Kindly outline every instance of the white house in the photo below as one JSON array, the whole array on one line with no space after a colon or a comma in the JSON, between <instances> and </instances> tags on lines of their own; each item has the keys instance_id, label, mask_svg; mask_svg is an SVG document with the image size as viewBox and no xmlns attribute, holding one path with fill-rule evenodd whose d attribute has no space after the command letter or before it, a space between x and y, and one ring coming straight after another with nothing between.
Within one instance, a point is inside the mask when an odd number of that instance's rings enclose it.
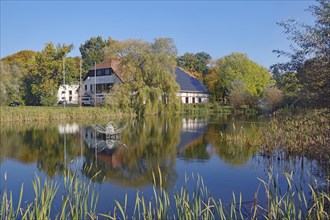
<instances>
[{"instance_id":1,"label":"white house","mask_svg":"<svg viewBox=\"0 0 330 220\"><path fill-rule=\"evenodd\" d=\"M181 98L182 102L187 104L192 103L208 103L209 101L209 92L207 88L197 79L192 76L187 72L181 68L176 66L175 70L176 80L180 87L180 92L176 95Z\"/></svg>"},{"instance_id":2,"label":"white house","mask_svg":"<svg viewBox=\"0 0 330 220\"><path fill-rule=\"evenodd\" d=\"M123 83L122 76L123 73L120 70L120 61L116 60L107 60L97 64L95 68L90 69L88 73L83 79L83 84L81 90L81 99L82 105L96 105L101 104L105 96L105 93L109 92L112 86L117 83ZM192 76L181 68L175 66L174 73L176 77L176 82L180 85L180 90L177 96L181 97L182 103L205 103L209 102L209 92L205 86L197 79Z\"/></svg>"},{"instance_id":3,"label":"white house","mask_svg":"<svg viewBox=\"0 0 330 220\"><path fill-rule=\"evenodd\" d=\"M58 103L64 102L64 101L68 104L78 104L79 100L79 85L61 85L58 90L57 97Z\"/></svg>"},{"instance_id":4,"label":"white house","mask_svg":"<svg viewBox=\"0 0 330 220\"><path fill-rule=\"evenodd\" d=\"M90 69L83 79L83 82L81 90L81 97L82 105L96 105L101 103L105 97L105 93L109 92L112 86L117 83L122 83L120 76L116 73L119 73L118 69L119 67L119 60L107 60L97 64L95 68Z\"/></svg>"}]
</instances>

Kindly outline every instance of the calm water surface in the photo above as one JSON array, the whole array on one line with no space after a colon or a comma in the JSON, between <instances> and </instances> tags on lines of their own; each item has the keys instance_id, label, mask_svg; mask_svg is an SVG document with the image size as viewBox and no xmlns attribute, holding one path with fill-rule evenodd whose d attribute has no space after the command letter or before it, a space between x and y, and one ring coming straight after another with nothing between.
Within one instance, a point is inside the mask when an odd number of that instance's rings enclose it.
<instances>
[{"instance_id":1,"label":"calm water surface","mask_svg":"<svg viewBox=\"0 0 330 220\"><path fill-rule=\"evenodd\" d=\"M260 184L259 178L267 180L268 171L273 170L274 175L279 174L279 184L285 185L285 177L280 173L293 171L296 181L301 183L308 194L308 184L321 175L316 162L298 158L288 158L280 161L277 155L271 158L260 156L258 147L244 146L226 143L221 137L221 133L234 133L243 128L248 132L257 126L265 126L265 118L236 118L225 116L203 118L193 117L172 117L168 118L154 117L115 121L118 126L128 124L118 140L107 141L105 137L94 130L91 123L60 123L43 125L33 124L15 124L6 126L1 129L0 143L1 153L0 161L1 165L1 194L5 188L13 192L13 197L18 199L20 187L24 184L24 201L31 201L34 195L32 181L37 173L40 177L56 179L61 185L64 171L68 169L78 173L81 178L88 180L92 179L100 191L98 207L99 212L108 213L115 205L114 200L123 201L127 193L130 207L134 206L136 192L140 191L150 199L152 195L152 172L157 172L159 166L163 177L163 185L172 192L178 192L188 178L191 186L198 175L202 176L205 184L214 197L221 198L224 204L230 204L233 191L237 195L242 192L244 201L252 201L256 190ZM55 209L61 207L61 201L58 195L54 205ZM96 123L105 126L107 121ZM261 194L260 203L265 198ZM90 168L88 173L85 168Z\"/></svg>"}]
</instances>

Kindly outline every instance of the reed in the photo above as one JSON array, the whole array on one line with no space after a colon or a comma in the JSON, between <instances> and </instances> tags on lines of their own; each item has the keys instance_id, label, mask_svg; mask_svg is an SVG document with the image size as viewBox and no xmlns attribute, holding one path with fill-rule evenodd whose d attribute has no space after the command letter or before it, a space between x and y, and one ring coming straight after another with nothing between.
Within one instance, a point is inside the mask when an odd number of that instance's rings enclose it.
<instances>
[{"instance_id":1,"label":"reed","mask_svg":"<svg viewBox=\"0 0 330 220\"><path fill-rule=\"evenodd\" d=\"M55 198L59 193L59 184L53 180L45 180L43 184L38 176L36 176L33 185L35 193L35 197L33 201L23 206L21 202L24 190L22 185L18 206L14 208L11 193L7 194L5 189L2 195L0 214L0 219L99 219L97 218L117 219L235 219L330 219L330 213L329 206L330 202L329 179L321 185L309 184L311 195L307 197L303 191L300 183L296 184L294 182L292 173L284 173L287 187L279 186L278 176L270 172L267 180L260 179L260 185L255 194L255 198L251 201L244 201L242 195L236 196L234 192L231 204L224 204L220 199L213 196L208 190L201 176L192 175L193 188L189 187L189 183L190 179L186 176L185 183L178 192L171 193L167 190L163 188L162 178L160 170L158 168L158 175L153 174L154 183L153 186L153 194L151 198L146 198L137 191L134 209L133 211L128 208L127 199L127 194L123 204L115 200L115 207L111 209L107 214L97 212L98 193L95 185L92 185L90 180L86 181L82 180L77 174L70 172L66 172L63 182L64 192L60 192L62 200L62 206L60 210L51 215L52 204ZM261 203L259 194L266 197L266 202ZM171 205L171 201L174 201L175 205Z\"/></svg>"},{"instance_id":2,"label":"reed","mask_svg":"<svg viewBox=\"0 0 330 220\"><path fill-rule=\"evenodd\" d=\"M293 156L301 156L316 160L324 167L327 169L326 173L330 173L329 167L330 163L330 149L329 145L330 141L330 113L328 109L316 109L298 112L293 112L285 110L278 111L265 126L252 126L249 130L242 127L236 128L233 122L233 133L224 133L220 132L220 136L223 140L236 146L247 147L253 146L259 148L262 155L268 156L268 157L284 153L284 157Z\"/></svg>"},{"instance_id":3,"label":"reed","mask_svg":"<svg viewBox=\"0 0 330 220\"><path fill-rule=\"evenodd\" d=\"M135 115L132 113L124 113L105 107L52 107L30 106L22 106L18 107L1 107L0 115L1 123L14 122L49 121L74 120L79 121L86 120L111 119L121 117L132 117Z\"/></svg>"},{"instance_id":4,"label":"reed","mask_svg":"<svg viewBox=\"0 0 330 220\"><path fill-rule=\"evenodd\" d=\"M183 104L181 110L181 114L188 115L203 115L218 114L222 114L229 115L233 113L233 109L232 106L226 106L220 105L216 103L197 103L195 104Z\"/></svg>"}]
</instances>

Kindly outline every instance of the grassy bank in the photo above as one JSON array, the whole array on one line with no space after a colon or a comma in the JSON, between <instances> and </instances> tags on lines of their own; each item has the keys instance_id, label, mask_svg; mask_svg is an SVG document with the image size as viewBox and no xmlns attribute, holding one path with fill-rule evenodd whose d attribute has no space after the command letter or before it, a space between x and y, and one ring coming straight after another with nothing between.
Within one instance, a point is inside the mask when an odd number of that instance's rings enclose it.
<instances>
[{"instance_id":1,"label":"grassy bank","mask_svg":"<svg viewBox=\"0 0 330 220\"><path fill-rule=\"evenodd\" d=\"M0 219L96 219L100 218L115 219L254 219L258 218L269 219L329 219L329 206L330 202L329 191L329 179L323 186L318 186L310 185L310 195L304 193L301 188L300 184L293 184L292 174L285 173L284 175L287 181L287 187L283 191L279 187L277 177L269 174L268 180L260 180L260 188L256 189L255 197L252 201L246 202L240 193L238 197L234 192L231 204L224 204L221 199L213 196L207 189L200 176L192 177L194 188L191 192L184 186L178 191L172 194L162 187L162 177L159 170L157 181L154 174L153 196L150 198L143 197L143 193L137 192L134 204L127 205L127 197L126 195L123 205L117 201L109 201L114 206L109 209L108 213L99 213L97 210L99 192L92 182L80 179L80 177L73 173L67 172L62 183L55 182L54 180L46 180L42 183L37 175L33 183L35 197L33 200L22 203L24 189L22 185L18 206L14 207L13 202L14 198L5 190L2 195L0 214ZM60 210L56 211L52 211L54 198L59 197L62 201ZM259 194L266 195L265 203L261 204L259 199ZM60 184L63 184L64 189L63 193L58 191Z\"/></svg>"},{"instance_id":2,"label":"grassy bank","mask_svg":"<svg viewBox=\"0 0 330 220\"><path fill-rule=\"evenodd\" d=\"M133 117L136 115L132 112L123 112L116 109L112 109L108 107L74 107L68 106L64 108L63 106L50 107L36 106L28 106L12 107L2 106L0 109L0 118L2 123L11 122L45 121L47 122L51 121L70 120L75 121L88 120L109 119L125 117ZM214 114L223 114L227 115L232 114L238 114L253 115L257 114L257 111L253 109L248 109L235 110L230 106L223 106L215 103L199 103L197 104L182 105L181 109L180 114L187 115L201 115L199 116Z\"/></svg>"},{"instance_id":3,"label":"grassy bank","mask_svg":"<svg viewBox=\"0 0 330 220\"><path fill-rule=\"evenodd\" d=\"M231 114L234 112L232 107L230 106L223 106L216 103L198 103L196 104L182 104L181 110L181 114L190 115L200 115L219 114Z\"/></svg>"},{"instance_id":4,"label":"grassy bank","mask_svg":"<svg viewBox=\"0 0 330 220\"><path fill-rule=\"evenodd\" d=\"M195 104L183 104L181 108L181 114L188 115L203 115L218 114L231 115L229 114L240 115L257 115L259 110L255 109L249 108L246 106L243 108L239 109L235 109L231 106L227 106L221 105L217 103L197 103Z\"/></svg>"},{"instance_id":5,"label":"grassy bank","mask_svg":"<svg viewBox=\"0 0 330 220\"><path fill-rule=\"evenodd\" d=\"M27 106L22 106L18 107L0 107L0 118L2 123L9 122L17 122L24 121L22 122L37 121L50 121L71 120L75 120L77 121L86 120L109 119L123 117L129 117L133 116L133 113L123 113L114 109L102 107L65 107L61 106L55 107L28 106Z\"/></svg>"}]
</instances>

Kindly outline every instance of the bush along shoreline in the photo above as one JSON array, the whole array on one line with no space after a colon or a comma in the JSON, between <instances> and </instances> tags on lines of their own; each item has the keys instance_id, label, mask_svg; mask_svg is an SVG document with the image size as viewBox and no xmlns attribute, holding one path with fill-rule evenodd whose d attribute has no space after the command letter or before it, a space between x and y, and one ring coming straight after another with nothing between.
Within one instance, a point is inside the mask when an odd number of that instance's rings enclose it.
<instances>
[{"instance_id":1,"label":"bush along shoreline","mask_svg":"<svg viewBox=\"0 0 330 220\"><path fill-rule=\"evenodd\" d=\"M284 173L287 187L283 190L278 183L278 177L269 172L267 180L259 179L260 184L252 201L246 202L241 194L238 195L234 193L230 204L224 204L220 198L216 198L209 192L204 184L202 177L192 175L192 179L194 186L191 192L186 186L189 178L186 177L185 186L182 186L178 191L171 193L162 186L162 177L159 167L156 176L153 172L153 194L150 198L146 198L142 192L137 191L135 200L135 204L127 205L127 194L123 204L115 200L107 213L98 213L97 208L100 189L90 180L84 179L72 171L67 171L64 176L63 183L45 179L43 183L37 175L32 182L35 196L31 201L22 202L24 191L23 184L22 186L18 200L17 206L14 206L14 199L11 193L4 190L1 200L0 219L96 219L100 218L113 219L255 219L259 218L266 219L329 219L330 215L329 205L330 203L329 179L322 185L309 184L310 194L303 191L300 183L293 183L293 173ZM61 198L62 202L59 211L52 210L55 196ZM63 192L58 191L60 184L63 184ZM263 198L264 204L260 202L261 196L266 196Z\"/></svg>"}]
</instances>

